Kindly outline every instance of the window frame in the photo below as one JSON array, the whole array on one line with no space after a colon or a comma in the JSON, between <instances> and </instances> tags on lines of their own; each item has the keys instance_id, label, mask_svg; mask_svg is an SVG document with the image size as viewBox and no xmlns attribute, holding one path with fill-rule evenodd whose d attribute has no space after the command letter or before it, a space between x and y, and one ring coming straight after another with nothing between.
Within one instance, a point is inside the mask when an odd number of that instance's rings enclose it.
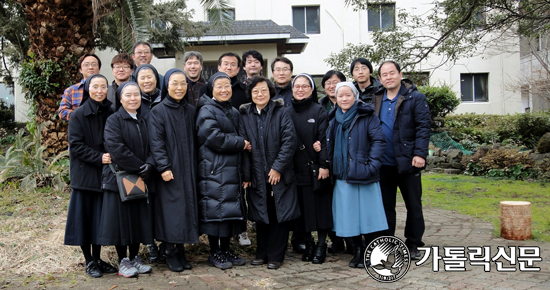
<instances>
[{"instance_id":1,"label":"window frame","mask_svg":"<svg viewBox=\"0 0 550 290\"><path fill-rule=\"evenodd\" d=\"M488 90L489 82L489 73L460 73L460 85L461 103L489 103L489 94ZM484 97L481 101L476 99L476 90L477 84L476 86L475 76L480 76L484 77L485 86L484 93ZM464 79L469 76L471 84L469 88L471 90L470 95L471 93L471 100L464 100L463 85Z\"/></svg>"},{"instance_id":2,"label":"window frame","mask_svg":"<svg viewBox=\"0 0 550 290\"><path fill-rule=\"evenodd\" d=\"M298 27L295 26L295 21L294 17L295 9L303 9L304 27L304 31L302 31L305 34L321 34L321 12L320 5L302 5L298 6L292 6L292 26L300 31L301 31ZM317 26L318 31L309 32L308 30L307 9L308 8L316 8L318 25Z\"/></svg>"},{"instance_id":3,"label":"window frame","mask_svg":"<svg viewBox=\"0 0 550 290\"><path fill-rule=\"evenodd\" d=\"M373 32L380 31L380 30L385 31L393 29L396 27L396 3L373 3L367 5L367 28L369 32ZM392 12L393 10L392 17L392 27L388 28L382 28L383 24L382 11L383 13L383 6L392 6ZM377 6L379 7L375 9L378 11L378 17L379 21L378 26L372 28L369 24L370 17L369 16L371 9L370 7L375 7L373 6Z\"/></svg>"}]
</instances>

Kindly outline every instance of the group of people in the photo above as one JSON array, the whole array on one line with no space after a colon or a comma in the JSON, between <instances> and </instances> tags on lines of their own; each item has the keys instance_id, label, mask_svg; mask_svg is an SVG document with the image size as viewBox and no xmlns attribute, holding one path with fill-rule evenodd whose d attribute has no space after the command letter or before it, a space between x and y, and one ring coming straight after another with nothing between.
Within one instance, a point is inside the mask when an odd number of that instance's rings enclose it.
<instances>
[{"instance_id":1,"label":"group of people","mask_svg":"<svg viewBox=\"0 0 550 290\"><path fill-rule=\"evenodd\" d=\"M198 243L200 234L207 234L210 248L209 264L224 270L247 263L230 248L230 238L247 231L247 220L254 221L257 235L257 251L251 265L267 265L267 269L278 269L283 263L290 233L293 249L301 253L303 261L319 264L325 262L328 236L332 242L332 252L340 252L344 243L353 256L349 267L363 267L365 246L378 236L395 234L396 215L395 208L397 187L401 191L407 210L405 237L412 259L419 258L418 246L423 246L424 223L421 200L422 189L420 172L425 166L430 134L429 109L425 97L413 83L403 78L399 64L392 61L383 62L378 69L380 80L373 78L373 67L367 59L359 58L351 63L350 70L355 82L347 82L342 72L329 70L320 83L327 95L319 101L315 81L306 73L293 74L293 63L285 57L276 57L271 64L273 82L262 75L264 60L259 51L251 50L240 56L231 52L225 53L218 59L218 71L207 80L202 76L203 58L198 51L185 52L183 69L170 69L163 76L150 64L152 57L150 44L142 42L134 44L132 55L118 54L111 61L114 80L111 85L99 71L102 62L95 54L87 54L78 59L83 80L65 90L58 115L69 122L70 173L72 190L66 226L65 244L80 246L86 261L86 273L93 278L118 271L120 276L131 277L153 270L138 254L140 244L148 245L151 263L163 259L171 271L179 272L192 267L186 257L184 244ZM137 174L146 181L149 197L121 202L115 174L118 169ZM119 261L118 270L99 258L103 245L115 245ZM246 80L238 79L241 66L246 71ZM317 243L312 236L312 232L317 232Z\"/></svg>"}]
</instances>

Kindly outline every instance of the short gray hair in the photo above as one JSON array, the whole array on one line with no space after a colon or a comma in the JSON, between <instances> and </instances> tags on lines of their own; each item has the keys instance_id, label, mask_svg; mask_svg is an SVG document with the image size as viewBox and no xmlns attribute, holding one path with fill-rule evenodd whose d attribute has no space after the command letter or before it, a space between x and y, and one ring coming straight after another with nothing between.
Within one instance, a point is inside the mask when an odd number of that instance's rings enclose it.
<instances>
[{"instance_id":1,"label":"short gray hair","mask_svg":"<svg viewBox=\"0 0 550 290\"><path fill-rule=\"evenodd\" d=\"M184 53L184 63L186 63L188 59L192 57L196 57L200 62L201 65L203 65L203 57L201 53L197 51L188 51Z\"/></svg>"}]
</instances>

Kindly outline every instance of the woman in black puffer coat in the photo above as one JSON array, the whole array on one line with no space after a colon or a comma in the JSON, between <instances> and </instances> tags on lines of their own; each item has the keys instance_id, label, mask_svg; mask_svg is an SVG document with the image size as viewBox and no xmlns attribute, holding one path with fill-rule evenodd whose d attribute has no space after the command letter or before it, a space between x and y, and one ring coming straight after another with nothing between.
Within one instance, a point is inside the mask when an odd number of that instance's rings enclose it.
<instances>
[{"instance_id":1,"label":"woman in black puffer coat","mask_svg":"<svg viewBox=\"0 0 550 290\"><path fill-rule=\"evenodd\" d=\"M221 71L209 77L206 92L199 100L196 126L199 149L198 158L199 162L199 182L197 188L198 193L199 223L200 233L208 235L211 252L208 260L209 264L225 270L233 265L245 265L245 260L237 256L229 247L230 238L246 230L244 215L244 209L243 190L241 184L241 152L247 148L249 143L242 137L238 135L239 119L239 113L231 104L232 89L229 76Z\"/></svg>"}]
</instances>

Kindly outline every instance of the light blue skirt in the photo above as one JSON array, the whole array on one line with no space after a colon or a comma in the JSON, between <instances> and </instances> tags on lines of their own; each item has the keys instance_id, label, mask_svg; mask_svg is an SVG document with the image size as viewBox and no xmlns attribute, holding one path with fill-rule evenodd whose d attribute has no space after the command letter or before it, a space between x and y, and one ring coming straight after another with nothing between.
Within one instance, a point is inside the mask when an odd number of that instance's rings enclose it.
<instances>
[{"instance_id":1,"label":"light blue skirt","mask_svg":"<svg viewBox=\"0 0 550 290\"><path fill-rule=\"evenodd\" d=\"M388 228L387 222L382 199L380 186L378 182L366 185L354 184L347 183L342 180L336 180L334 191L332 209L333 212L334 230L337 236L344 237L351 237L389 229Z\"/></svg>"}]
</instances>

